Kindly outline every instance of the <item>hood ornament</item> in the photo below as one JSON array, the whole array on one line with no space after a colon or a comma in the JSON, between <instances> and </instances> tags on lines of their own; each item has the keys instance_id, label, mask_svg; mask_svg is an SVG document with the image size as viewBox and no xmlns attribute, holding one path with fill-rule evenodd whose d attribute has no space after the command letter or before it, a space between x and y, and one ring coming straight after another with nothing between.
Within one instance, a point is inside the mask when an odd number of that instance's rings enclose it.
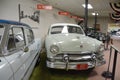
<instances>
[{"instance_id":1,"label":"hood ornament","mask_svg":"<svg viewBox=\"0 0 120 80\"><path fill-rule=\"evenodd\" d=\"M83 48L83 45L80 45L80 48Z\"/></svg>"}]
</instances>

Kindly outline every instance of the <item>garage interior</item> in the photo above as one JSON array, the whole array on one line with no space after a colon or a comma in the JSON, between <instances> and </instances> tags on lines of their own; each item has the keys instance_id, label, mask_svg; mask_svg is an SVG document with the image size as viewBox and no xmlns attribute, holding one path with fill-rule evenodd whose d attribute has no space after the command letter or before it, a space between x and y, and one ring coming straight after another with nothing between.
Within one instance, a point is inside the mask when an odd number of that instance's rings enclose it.
<instances>
[{"instance_id":1,"label":"garage interior","mask_svg":"<svg viewBox=\"0 0 120 80\"><path fill-rule=\"evenodd\" d=\"M102 76L102 73L107 70L109 62L110 49L112 45L118 50L115 75L114 80L120 80L120 75L119 77L120 72L119 70L120 62L119 64L120 56L119 52L120 50L120 35L119 38L113 38L113 44L109 43L108 48L104 52L106 63L105 65L98 67L97 67L92 70L83 71L79 71L69 70L71 71L60 70L48 69L46 66L45 61L46 57L44 46L44 41L47 34L49 28L51 24L58 23L72 23L77 24L83 27L85 31L88 31L88 28L94 28L95 32L100 32L106 34L111 27L119 27L120 30L120 1L118 0L10 0L12 1L4 0L0 0L0 19L11 20L22 22L27 24L31 26L34 32L35 36L35 38L40 38L43 48L41 52L40 53L40 58L41 60L39 65L35 67L32 74L31 75L30 80L112 80L111 78L104 79L106 78ZM115 54L114 49L111 50L113 50L112 52L110 64L110 72L112 72L113 68L114 60L114 56ZM119 5L119 11L113 10L110 4L111 3L118 3ZM87 9L82 6L84 4L90 4L92 5L92 9ZM37 18L34 19L34 18L37 14ZM47 6L47 8L43 7L41 6Z\"/></svg>"}]
</instances>

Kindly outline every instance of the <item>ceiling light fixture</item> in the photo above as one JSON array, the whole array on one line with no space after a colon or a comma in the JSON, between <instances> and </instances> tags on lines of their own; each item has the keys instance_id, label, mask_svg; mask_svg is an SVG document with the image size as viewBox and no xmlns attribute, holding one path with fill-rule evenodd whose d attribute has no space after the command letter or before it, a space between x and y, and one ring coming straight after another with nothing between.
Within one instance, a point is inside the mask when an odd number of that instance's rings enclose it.
<instances>
[{"instance_id":1,"label":"ceiling light fixture","mask_svg":"<svg viewBox=\"0 0 120 80\"><path fill-rule=\"evenodd\" d=\"M92 5L90 4L88 4L88 9L93 9ZM84 4L81 5L85 8L87 6Z\"/></svg>"},{"instance_id":2,"label":"ceiling light fixture","mask_svg":"<svg viewBox=\"0 0 120 80\"><path fill-rule=\"evenodd\" d=\"M92 15L98 15L98 13L92 13Z\"/></svg>"}]
</instances>

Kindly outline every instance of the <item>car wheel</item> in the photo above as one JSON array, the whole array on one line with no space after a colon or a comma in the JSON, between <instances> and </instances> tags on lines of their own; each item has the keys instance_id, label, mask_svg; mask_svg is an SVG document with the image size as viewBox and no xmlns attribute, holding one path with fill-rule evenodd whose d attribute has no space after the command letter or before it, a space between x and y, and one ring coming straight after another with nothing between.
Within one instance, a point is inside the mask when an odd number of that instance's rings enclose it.
<instances>
[{"instance_id":1,"label":"car wheel","mask_svg":"<svg viewBox=\"0 0 120 80\"><path fill-rule=\"evenodd\" d=\"M38 66L40 62L40 56L39 56L36 62L36 65L34 66Z\"/></svg>"},{"instance_id":2,"label":"car wheel","mask_svg":"<svg viewBox=\"0 0 120 80\"><path fill-rule=\"evenodd\" d=\"M95 67L88 69L90 72L94 70L92 69L96 68Z\"/></svg>"}]
</instances>

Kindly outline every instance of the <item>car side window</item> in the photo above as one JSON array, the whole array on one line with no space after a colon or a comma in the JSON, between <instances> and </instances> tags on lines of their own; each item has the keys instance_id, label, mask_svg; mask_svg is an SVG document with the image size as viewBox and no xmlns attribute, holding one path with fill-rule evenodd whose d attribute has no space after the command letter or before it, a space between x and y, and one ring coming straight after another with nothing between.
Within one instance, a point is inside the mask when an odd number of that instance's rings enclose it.
<instances>
[{"instance_id":1,"label":"car side window","mask_svg":"<svg viewBox=\"0 0 120 80\"><path fill-rule=\"evenodd\" d=\"M33 32L31 29L26 29L26 32L28 43L30 43L34 41L34 37Z\"/></svg>"},{"instance_id":2,"label":"car side window","mask_svg":"<svg viewBox=\"0 0 120 80\"><path fill-rule=\"evenodd\" d=\"M82 32L81 28L74 26L68 26L68 32L71 33L83 34L83 30Z\"/></svg>"},{"instance_id":3,"label":"car side window","mask_svg":"<svg viewBox=\"0 0 120 80\"><path fill-rule=\"evenodd\" d=\"M13 32L11 28L9 31L9 35L8 39L9 37L8 42L7 49L10 50L16 49L15 48L15 42Z\"/></svg>"},{"instance_id":4,"label":"car side window","mask_svg":"<svg viewBox=\"0 0 120 80\"><path fill-rule=\"evenodd\" d=\"M17 48L22 47L25 45L25 40L23 30L22 28L21 28L14 27L10 29L9 32L8 47L7 45L8 50L13 50Z\"/></svg>"}]
</instances>

